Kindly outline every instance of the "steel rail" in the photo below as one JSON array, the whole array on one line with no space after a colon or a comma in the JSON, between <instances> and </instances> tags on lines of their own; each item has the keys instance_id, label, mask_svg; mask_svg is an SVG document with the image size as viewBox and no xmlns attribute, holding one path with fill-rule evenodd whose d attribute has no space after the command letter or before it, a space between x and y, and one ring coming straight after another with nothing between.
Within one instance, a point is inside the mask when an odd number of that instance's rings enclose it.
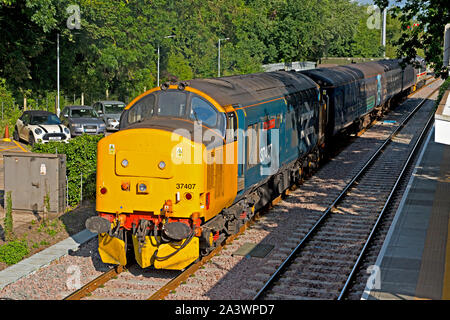
<instances>
[{"instance_id":1,"label":"steel rail","mask_svg":"<svg viewBox=\"0 0 450 320\"><path fill-rule=\"evenodd\" d=\"M322 223L336 205L344 196L347 192L373 162L381 153L383 149L387 146L403 127L420 108L430 96L434 94L439 88L437 88L420 102L408 115L376 151L346 186L343 190L335 199L331 205L325 210L321 216L299 243L266 282L253 298L253 300L259 299L262 295L279 277L306 242Z\"/></svg>"},{"instance_id":2,"label":"steel rail","mask_svg":"<svg viewBox=\"0 0 450 320\"><path fill-rule=\"evenodd\" d=\"M382 209L359 255L346 282L337 299L337 300L341 300L346 292L351 281L365 253L367 248L372 240L373 236L377 230L379 222L380 222L388 206L391 202L391 200L396 191L405 172L409 166L412 159L416 152L418 145L422 142L426 132L427 132L432 121L434 113L430 111L430 115L428 119L426 124L423 129L414 145L414 146L405 162L403 167ZM437 91L436 89L433 93Z\"/></svg>"},{"instance_id":3,"label":"steel rail","mask_svg":"<svg viewBox=\"0 0 450 320\"><path fill-rule=\"evenodd\" d=\"M240 236L243 232L257 221L260 217L260 212L264 211L263 207L260 211L256 212L254 216L249 220L239 229L238 233L232 235L225 239L221 244L211 251L208 255L203 257L200 261L192 265L175 278L170 281L149 297L147 300L161 300L165 298L170 292L178 287L182 282L186 280L202 266L214 257L218 253L222 250L224 246L231 243L236 237ZM272 201L271 204L272 206L276 204L276 200L282 196L280 196Z\"/></svg>"}]
</instances>

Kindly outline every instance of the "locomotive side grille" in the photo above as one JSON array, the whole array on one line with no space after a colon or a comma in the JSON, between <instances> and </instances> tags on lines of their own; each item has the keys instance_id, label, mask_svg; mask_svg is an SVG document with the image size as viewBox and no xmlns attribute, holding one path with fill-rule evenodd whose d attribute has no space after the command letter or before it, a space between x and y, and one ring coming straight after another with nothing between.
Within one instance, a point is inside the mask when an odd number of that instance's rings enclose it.
<instances>
[{"instance_id":1,"label":"locomotive side grille","mask_svg":"<svg viewBox=\"0 0 450 320\"><path fill-rule=\"evenodd\" d=\"M218 181L223 181L223 164L216 164L216 173ZM222 182L223 183L218 183L216 187L216 196L221 197L225 196L224 195L224 183Z\"/></svg>"},{"instance_id":2,"label":"locomotive side grille","mask_svg":"<svg viewBox=\"0 0 450 320\"><path fill-rule=\"evenodd\" d=\"M215 164L213 163L209 164L207 164L207 190L212 190L210 189L214 188L214 170ZM211 158L211 156L209 155L207 156Z\"/></svg>"},{"instance_id":3,"label":"locomotive side grille","mask_svg":"<svg viewBox=\"0 0 450 320\"><path fill-rule=\"evenodd\" d=\"M216 161L220 162L215 164L216 179L221 182L216 185L216 196L221 197L225 196L224 195L224 191L223 174L224 165L223 164L223 149L216 149Z\"/></svg>"}]
</instances>

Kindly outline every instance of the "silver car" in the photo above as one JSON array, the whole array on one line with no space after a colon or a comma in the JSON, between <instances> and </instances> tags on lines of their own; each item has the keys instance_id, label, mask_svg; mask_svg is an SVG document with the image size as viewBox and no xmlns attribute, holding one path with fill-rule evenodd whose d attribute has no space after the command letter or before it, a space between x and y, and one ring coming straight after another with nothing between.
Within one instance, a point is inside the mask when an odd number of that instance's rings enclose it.
<instances>
[{"instance_id":1,"label":"silver car","mask_svg":"<svg viewBox=\"0 0 450 320\"><path fill-rule=\"evenodd\" d=\"M125 103L120 101L99 101L93 104L94 109L104 121L107 130L119 130L120 118L121 114L125 107Z\"/></svg>"},{"instance_id":2,"label":"silver car","mask_svg":"<svg viewBox=\"0 0 450 320\"><path fill-rule=\"evenodd\" d=\"M69 129L72 136L78 136L84 133L94 135L101 134L105 134L106 127L103 121L91 106L66 106L62 111L60 115L61 120Z\"/></svg>"}]
</instances>

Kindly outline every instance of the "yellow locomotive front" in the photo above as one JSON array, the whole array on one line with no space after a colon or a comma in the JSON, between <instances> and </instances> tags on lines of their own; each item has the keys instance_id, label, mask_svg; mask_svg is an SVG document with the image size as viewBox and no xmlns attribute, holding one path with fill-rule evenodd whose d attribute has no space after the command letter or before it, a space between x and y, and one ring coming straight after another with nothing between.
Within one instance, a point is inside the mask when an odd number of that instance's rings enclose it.
<instances>
[{"instance_id":1,"label":"yellow locomotive front","mask_svg":"<svg viewBox=\"0 0 450 320\"><path fill-rule=\"evenodd\" d=\"M213 229L203 228L204 223L214 217L225 207L231 205L236 195L237 183L236 142L227 143L225 134L227 122L225 110L209 97L193 88L170 86L162 90L158 88L149 91L135 99L126 109L122 117L120 131L102 139L98 144L97 163L96 217L90 218L85 225L91 230L99 233L99 252L103 262L123 265L127 264L127 249L132 245L135 258L139 266L181 270L199 258L201 248L212 246L217 237Z\"/></svg>"}]
</instances>

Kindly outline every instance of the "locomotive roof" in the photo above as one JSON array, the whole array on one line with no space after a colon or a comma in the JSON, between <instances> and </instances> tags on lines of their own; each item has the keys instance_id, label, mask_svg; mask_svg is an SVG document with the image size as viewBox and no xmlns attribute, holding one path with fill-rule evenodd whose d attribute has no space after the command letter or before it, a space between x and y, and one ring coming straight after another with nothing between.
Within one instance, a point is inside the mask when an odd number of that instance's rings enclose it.
<instances>
[{"instance_id":1,"label":"locomotive roof","mask_svg":"<svg viewBox=\"0 0 450 320\"><path fill-rule=\"evenodd\" d=\"M316 83L309 78L301 74L294 72L279 71L277 72L272 72L251 74L208 79L195 79L189 81L189 86L197 89L207 94L223 106L239 104L244 106L252 103L256 101L261 101L308 89L317 88Z\"/></svg>"}]
</instances>

